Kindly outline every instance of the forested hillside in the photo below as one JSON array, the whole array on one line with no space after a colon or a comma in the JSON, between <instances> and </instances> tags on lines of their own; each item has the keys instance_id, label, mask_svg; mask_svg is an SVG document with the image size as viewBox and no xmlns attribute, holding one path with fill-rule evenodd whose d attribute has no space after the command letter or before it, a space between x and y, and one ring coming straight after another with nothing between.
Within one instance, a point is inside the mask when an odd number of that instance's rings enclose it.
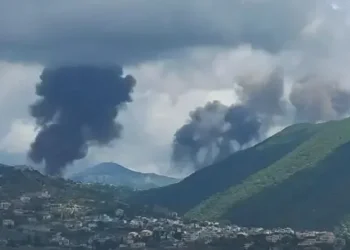
<instances>
[{"instance_id":1,"label":"forested hillside","mask_svg":"<svg viewBox=\"0 0 350 250\"><path fill-rule=\"evenodd\" d=\"M179 183L163 188L155 189L140 193L138 198L146 202L163 206L185 214L189 218L212 220L230 220L238 224L253 226L291 226L297 228L332 228L340 223L350 211L350 199L347 198L346 194L350 187L350 170L348 166L350 158L350 119L319 124L300 124L289 127L252 148L236 153L224 161L197 172Z\"/></svg>"}]
</instances>

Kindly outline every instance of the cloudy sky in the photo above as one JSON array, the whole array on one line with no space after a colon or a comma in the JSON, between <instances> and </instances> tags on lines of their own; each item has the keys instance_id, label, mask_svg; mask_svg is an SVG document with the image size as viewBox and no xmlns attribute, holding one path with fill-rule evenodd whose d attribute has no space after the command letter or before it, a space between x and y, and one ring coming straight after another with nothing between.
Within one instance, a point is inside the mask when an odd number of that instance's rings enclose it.
<instances>
[{"instance_id":1,"label":"cloudy sky","mask_svg":"<svg viewBox=\"0 0 350 250\"><path fill-rule=\"evenodd\" d=\"M117 119L124 125L123 136L108 147L91 149L86 159L76 163L76 167L68 170L72 171L102 161L114 161L133 169L145 172L167 173L170 165L171 144L175 131L187 121L189 112L211 100L218 100L227 105L243 101L238 92L237 79L245 79L243 89L249 91L258 89L262 96L266 92L261 80L276 67L284 71L284 97L289 105L268 130L268 135L300 119L308 120L310 114L314 114L312 121L336 119L347 115L349 102L337 97L338 90L346 95L349 88L350 38L348 13L350 9L345 1L315 0L181 0L174 1L154 0L78 0L44 1L0 0L0 116L0 161L11 164L27 163L26 153L36 133L33 119L28 115L28 106L36 100L35 86L44 67L51 66L82 64L116 63L123 66L125 73L133 75L137 81L132 101ZM313 80L302 81L299 79L311 76Z\"/></svg>"}]
</instances>

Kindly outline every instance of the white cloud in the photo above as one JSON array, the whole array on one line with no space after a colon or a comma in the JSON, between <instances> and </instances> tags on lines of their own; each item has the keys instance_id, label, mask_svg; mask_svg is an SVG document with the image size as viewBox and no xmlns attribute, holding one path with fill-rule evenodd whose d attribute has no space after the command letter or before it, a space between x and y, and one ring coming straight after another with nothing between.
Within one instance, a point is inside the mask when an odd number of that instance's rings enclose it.
<instances>
[{"instance_id":1,"label":"white cloud","mask_svg":"<svg viewBox=\"0 0 350 250\"><path fill-rule=\"evenodd\" d=\"M30 121L28 113L28 107L35 99L35 84L39 81L39 77L42 67L36 65L14 64L6 62L0 62L0 115L1 119L0 128L1 148L7 152L25 152L29 142L32 138L32 126L28 120Z\"/></svg>"},{"instance_id":2,"label":"white cloud","mask_svg":"<svg viewBox=\"0 0 350 250\"><path fill-rule=\"evenodd\" d=\"M19 154L17 153L25 154L34 138L35 138L36 133L35 128L33 124L27 121L21 120L14 120L11 125L10 129L6 135L0 140L0 151L1 151L12 154Z\"/></svg>"}]
</instances>

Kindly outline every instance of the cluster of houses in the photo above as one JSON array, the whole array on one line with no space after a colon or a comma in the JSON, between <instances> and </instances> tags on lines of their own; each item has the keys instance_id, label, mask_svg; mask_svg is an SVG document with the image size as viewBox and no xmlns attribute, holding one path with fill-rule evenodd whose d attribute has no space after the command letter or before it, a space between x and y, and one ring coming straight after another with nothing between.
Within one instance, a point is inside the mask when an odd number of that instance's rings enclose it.
<instances>
[{"instance_id":1,"label":"cluster of houses","mask_svg":"<svg viewBox=\"0 0 350 250\"><path fill-rule=\"evenodd\" d=\"M0 246L19 247L23 245L37 247L55 246L64 249L115 249L119 248L132 249L188 249L192 247L199 249L211 248L220 249L220 247L229 246L248 249L270 249L274 246L289 244L296 244L301 249L311 249L310 247L319 247L314 249L343 249L346 244L345 240L340 239L330 232L294 232L291 228L268 230L261 228L245 228L233 225L221 225L216 222L183 221L175 213L168 218L157 218L137 216L131 218L127 217L124 210L117 207L111 215L96 213L94 209L86 205L78 204L71 201L64 204L55 202L47 190L43 190L40 192L24 194L10 201L4 200L0 201L0 217L1 221Z\"/></svg>"},{"instance_id":2,"label":"cluster of houses","mask_svg":"<svg viewBox=\"0 0 350 250\"><path fill-rule=\"evenodd\" d=\"M248 228L231 225L223 225L217 222L204 222L183 220L174 213L170 213L166 218L152 217L148 212L141 214L139 210L121 202L110 193L103 192L90 195L85 186L78 186L83 184L72 183L65 181L51 180L57 184L51 185L49 178L34 171L24 170L16 170L12 168L0 166L0 195L0 249L20 249L24 246L31 246L31 249L43 249L110 250L122 248L127 249L244 249L252 250L257 249L320 249L335 250L346 249L347 241L337 237L332 232L296 232L289 228L268 230L261 228ZM22 181L28 180L28 188L24 186L16 189L17 185L11 185ZM9 177L4 180L2 173L8 174ZM90 191L94 193L90 186Z\"/></svg>"}]
</instances>

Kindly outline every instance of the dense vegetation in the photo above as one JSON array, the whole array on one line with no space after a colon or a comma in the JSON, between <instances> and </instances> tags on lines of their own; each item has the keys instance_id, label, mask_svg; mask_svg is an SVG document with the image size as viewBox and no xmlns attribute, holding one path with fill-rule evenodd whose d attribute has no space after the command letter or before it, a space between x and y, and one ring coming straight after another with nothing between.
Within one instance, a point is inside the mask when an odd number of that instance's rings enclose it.
<instances>
[{"instance_id":1,"label":"dense vegetation","mask_svg":"<svg viewBox=\"0 0 350 250\"><path fill-rule=\"evenodd\" d=\"M153 203L157 203L183 213L189 218L212 220L229 219L237 224L272 227L281 226L291 226L297 228L308 228L329 229L340 223L350 211L350 201L345 194L350 187L348 163L350 159L350 118L340 121L334 121L321 124L304 124L292 126L254 147L234 154L223 162L200 171L179 183L165 188L152 190L143 193L143 200Z\"/></svg>"},{"instance_id":2,"label":"dense vegetation","mask_svg":"<svg viewBox=\"0 0 350 250\"><path fill-rule=\"evenodd\" d=\"M61 178L44 175L37 171L23 166L9 166L0 164L0 201L14 201L19 199L22 195L36 197L36 195L46 191L51 195L50 203L59 204L75 204L84 206L90 211L96 214L101 214L114 215L116 208L124 209L126 216L133 217L137 215L154 216L168 216L170 211L164 208L157 206L146 206L143 204L133 204L129 198L133 195L135 191L129 187L123 186L108 185L96 183L90 184L86 184ZM45 203L45 200L33 198L30 207L25 208L29 210L40 210Z\"/></svg>"},{"instance_id":3,"label":"dense vegetation","mask_svg":"<svg viewBox=\"0 0 350 250\"><path fill-rule=\"evenodd\" d=\"M237 185L252 174L267 167L282 158L312 136L318 129L307 124L300 124L289 127L274 136L255 146L246 150L238 152L221 162L203 169L195 173L178 183L163 188L159 188L141 192L134 198L140 202L160 205L176 211L182 213L186 212L204 200L216 193L224 191L233 185Z\"/></svg>"},{"instance_id":4,"label":"dense vegetation","mask_svg":"<svg viewBox=\"0 0 350 250\"><path fill-rule=\"evenodd\" d=\"M325 165L331 167L335 170L335 164L342 166L346 162L338 160L345 158L339 152L344 153L344 148L350 140L350 119L347 120L316 125L312 126L319 127L318 132L305 142L284 157L267 168L255 173L238 185L233 186L224 192L211 197L189 212L189 216L217 219L229 214L233 207L238 205L245 200L254 196L259 196L264 191L266 192L272 188L279 189L282 197L286 197L285 189L279 186L291 182L298 187L301 187L300 183L303 179L297 177L306 175L303 171L313 171L308 168L317 167L321 165ZM294 199L284 205L297 206L301 205ZM310 180L314 182L318 180L316 175L309 174ZM309 190L303 188L301 192L307 195ZM293 176L300 171L302 171L299 175ZM279 197L273 196L274 201ZM287 179L294 177L291 181ZM291 195L296 195L293 191ZM322 171L317 169L315 172ZM322 190L316 190L317 193ZM278 202L273 204L279 204Z\"/></svg>"},{"instance_id":5,"label":"dense vegetation","mask_svg":"<svg viewBox=\"0 0 350 250\"><path fill-rule=\"evenodd\" d=\"M92 184L86 185L56 177L51 177L44 175L37 171L24 167L15 167L3 165L0 164L0 198L7 200L28 193L33 193L45 190L49 191L49 193L57 199L65 202L69 200L88 199L95 199L99 200L110 199L114 199L125 200L132 192L131 188L123 187L116 187L109 185Z\"/></svg>"},{"instance_id":6,"label":"dense vegetation","mask_svg":"<svg viewBox=\"0 0 350 250\"><path fill-rule=\"evenodd\" d=\"M35 193L40 193L47 190L51 196L50 201L51 203L62 204L76 204L86 206L92 211L97 210L101 213L114 213L117 207L118 208L126 209L127 212L131 214L136 214L141 213L145 210L143 206L131 206L125 200L133 193L132 189L125 187L116 187L111 185L91 184L82 184L60 178L46 176L35 170L28 169L24 167L20 168L10 166L0 165L0 201L14 201L23 195L27 195L36 197ZM30 210L40 210L44 203L42 199L32 199L31 207L26 208Z\"/></svg>"}]
</instances>

